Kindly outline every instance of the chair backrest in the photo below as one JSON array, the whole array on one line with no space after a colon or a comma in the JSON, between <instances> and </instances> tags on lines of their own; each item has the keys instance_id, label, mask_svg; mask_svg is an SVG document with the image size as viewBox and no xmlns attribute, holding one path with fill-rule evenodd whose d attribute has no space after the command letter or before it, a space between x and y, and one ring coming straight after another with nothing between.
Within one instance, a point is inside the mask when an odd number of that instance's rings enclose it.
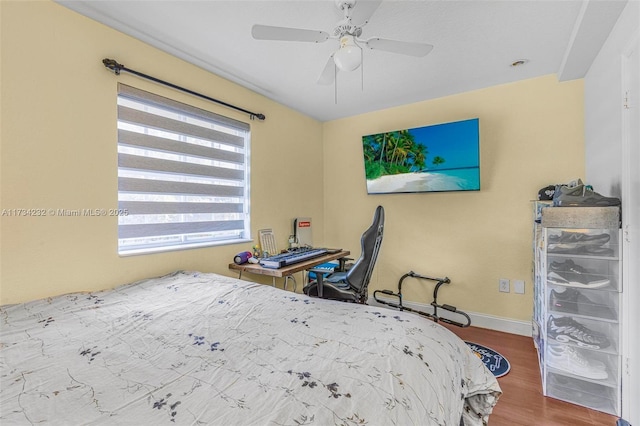
<instances>
[{"instance_id":1,"label":"chair backrest","mask_svg":"<svg viewBox=\"0 0 640 426\"><path fill-rule=\"evenodd\" d=\"M368 296L368 286L376 262L383 238L384 218L384 210L382 206L378 206L375 212L372 225L364 232L361 238L361 255L355 263L349 270L346 276L346 280L352 290L358 294L360 303L366 303Z\"/></svg>"}]
</instances>

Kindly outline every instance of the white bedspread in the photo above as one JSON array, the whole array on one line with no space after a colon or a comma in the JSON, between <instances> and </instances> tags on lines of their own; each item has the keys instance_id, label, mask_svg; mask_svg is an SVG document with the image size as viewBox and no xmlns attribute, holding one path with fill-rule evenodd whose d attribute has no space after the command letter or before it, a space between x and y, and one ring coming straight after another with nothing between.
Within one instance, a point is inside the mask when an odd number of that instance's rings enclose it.
<instances>
[{"instance_id":1,"label":"white bedspread","mask_svg":"<svg viewBox=\"0 0 640 426\"><path fill-rule=\"evenodd\" d=\"M485 423L501 391L495 378L465 344L450 331L420 316L384 308L316 299L266 286L213 274L181 272L101 292L72 294L0 308L0 424L111 425L199 424L204 425L459 425L462 415L467 426Z\"/></svg>"}]
</instances>

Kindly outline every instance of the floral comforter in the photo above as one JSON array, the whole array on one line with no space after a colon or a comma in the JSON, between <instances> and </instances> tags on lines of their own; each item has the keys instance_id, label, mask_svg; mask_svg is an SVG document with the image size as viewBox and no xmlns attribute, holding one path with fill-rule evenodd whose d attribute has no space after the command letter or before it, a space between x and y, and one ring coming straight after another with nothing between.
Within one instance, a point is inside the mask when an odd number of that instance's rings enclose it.
<instances>
[{"instance_id":1,"label":"floral comforter","mask_svg":"<svg viewBox=\"0 0 640 426\"><path fill-rule=\"evenodd\" d=\"M210 425L480 425L485 423L501 392L496 380L466 345L448 330L428 320L409 313L382 308L316 299L266 286L214 274L180 272L127 285L109 291L71 294L0 308L0 424L117 425L205 424Z\"/></svg>"}]
</instances>

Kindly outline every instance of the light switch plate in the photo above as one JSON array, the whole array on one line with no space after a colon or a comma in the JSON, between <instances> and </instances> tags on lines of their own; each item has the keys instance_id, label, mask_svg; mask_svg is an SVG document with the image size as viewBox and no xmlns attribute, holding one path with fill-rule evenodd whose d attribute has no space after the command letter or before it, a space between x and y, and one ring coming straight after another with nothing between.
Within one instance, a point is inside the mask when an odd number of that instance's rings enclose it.
<instances>
[{"instance_id":1,"label":"light switch plate","mask_svg":"<svg viewBox=\"0 0 640 426\"><path fill-rule=\"evenodd\" d=\"M499 279L499 291L502 292L506 292L506 293L510 292L510 283L509 279L506 279L503 278Z\"/></svg>"}]
</instances>

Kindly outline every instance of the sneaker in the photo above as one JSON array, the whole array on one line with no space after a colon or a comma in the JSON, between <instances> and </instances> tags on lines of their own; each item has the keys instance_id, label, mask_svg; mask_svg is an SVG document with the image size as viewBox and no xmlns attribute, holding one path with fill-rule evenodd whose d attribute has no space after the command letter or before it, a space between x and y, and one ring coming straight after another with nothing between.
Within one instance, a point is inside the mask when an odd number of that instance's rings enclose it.
<instances>
[{"instance_id":1,"label":"sneaker","mask_svg":"<svg viewBox=\"0 0 640 426\"><path fill-rule=\"evenodd\" d=\"M548 353L555 357L562 357L567 353L572 351L579 355L585 353L579 350L574 347L565 345L556 345L552 344L548 346ZM588 361L591 366L597 369L604 370L606 371L606 365L601 361L594 359L588 358ZM582 358L586 358L583 355Z\"/></svg>"},{"instance_id":2,"label":"sneaker","mask_svg":"<svg viewBox=\"0 0 640 426\"><path fill-rule=\"evenodd\" d=\"M591 330L569 317L562 317L556 318L550 316L547 329L548 337L557 341L564 343L574 342L579 346L594 349L602 349L607 347L611 344L605 335Z\"/></svg>"},{"instance_id":3,"label":"sneaker","mask_svg":"<svg viewBox=\"0 0 640 426\"><path fill-rule=\"evenodd\" d=\"M549 235L549 246L554 245L560 248L576 248L580 246L601 246L610 241L610 235L606 233L593 235L582 232L578 232L562 231L560 235Z\"/></svg>"},{"instance_id":4,"label":"sneaker","mask_svg":"<svg viewBox=\"0 0 640 426\"><path fill-rule=\"evenodd\" d=\"M608 377L605 364L597 360L588 359L581 354L578 350L570 346L564 346L556 347L551 344L548 348L546 360L548 366L560 370L579 376L586 378L598 380L606 380Z\"/></svg>"},{"instance_id":5,"label":"sneaker","mask_svg":"<svg viewBox=\"0 0 640 426\"><path fill-rule=\"evenodd\" d=\"M550 303L551 309L559 312L563 312L588 316L606 319L616 319L614 312L606 305L594 302L575 288L569 288L560 290L552 289L550 295Z\"/></svg>"},{"instance_id":6,"label":"sneaker","mask_svg":"<svg viewBox=\"0 0 640 426\"><path fill-rule=\"evenodd\" d=\"M615 255L615 252L612 248L586 245L566 248L559 244L548 244L548 252L554 254L588 255L592 256L611 257Z\"/></svg>"},{"instance_id":7,"label":"sneaker","mask_svg":"<svg viewBox=\"0 0 640 426\"><path fill-rule=\"evenodd\" d=\"M594 191L590 185L578 184L577 186L571 187L564 185L558 185L554 191L553 200L553 205L560 207L580 207L601 206L619 206L621 203L620 198L606 197Z\"/></svg>"},{"instance_id":8,"label":"sneaker","mask_svg":"<svg viewBox=\"0 0 640 426\"><path fill-rule=\"evenodd\" d=\"M550 283L585 288L600 288L610 284L610 280L605 276L589 273L589 271L579 265L575 264L572 260L567 260L563 262L552 262L549 266L549 272L547 278Z\"/></svg>"},{"instance_id":9,"label":"sneaker","mask_svg":"<svg viewBox=\"0 0 640 426\"><path fill-rule=\"evenodd\" d=\"M553 196L555 192L555 189L557 185L549 185L540 189L538 192L538 200L546 200L550 201L553 200Z\"/></svg>"},{"instance_id":10,"label":"sneaker","mask_svg":"<svg viewBox=\"0 0 640 426\"><path fill-rule=\"evenodd\" d=\"M587 246L583 246L578 249L578 254L583 254L593 256L600 256L609 257L614 256L615 251L611 248L605 247Z\"/></svg>"}]
</instances>

